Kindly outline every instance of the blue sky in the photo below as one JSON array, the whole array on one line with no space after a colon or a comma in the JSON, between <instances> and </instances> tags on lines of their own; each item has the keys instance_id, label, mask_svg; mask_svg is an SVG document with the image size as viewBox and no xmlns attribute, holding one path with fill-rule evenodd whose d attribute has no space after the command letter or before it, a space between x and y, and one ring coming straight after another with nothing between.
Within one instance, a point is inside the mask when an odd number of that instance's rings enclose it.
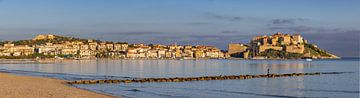
<instances>
[{"instance_id":1,"label":"blue sky","mask_svg":"<svg viewBox=\"0 0 360 98\"><path fill-rule=\"evenodd\" d=\"M224 49L228 43L245 43L249 41L251 37L256 35L271 34L274 32L300 33L312 43L316 44L325 49L338 55L345 56L359 56L360 18L360 0L0 0L0 40L5 40L28 39L37 34L50 33L76 37L89 38L114 41L126 41L132 43L154 43L169 44L177 42L183 44L197 44L214 45Z\"/></svg>"}]
</instances>

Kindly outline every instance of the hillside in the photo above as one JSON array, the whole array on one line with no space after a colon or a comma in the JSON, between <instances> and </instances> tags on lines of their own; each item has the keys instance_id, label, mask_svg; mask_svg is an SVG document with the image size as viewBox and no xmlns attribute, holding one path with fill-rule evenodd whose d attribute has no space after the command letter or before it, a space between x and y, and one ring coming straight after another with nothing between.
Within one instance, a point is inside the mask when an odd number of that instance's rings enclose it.
<instances>
[{"instance_id":1,"label":"hillside","mask_svg":"<svg viewBox=\"0 0 360 98\"><path fill-rule=\"evenodd\" d=\"M325 59L330 58L328 59L334 58L336 59L341 58L328 52L319 48L316 46L312 44L305 44L305 49L303 57L310 58L314 58Z\"/></svg>"},{"instance_id":2,"label":"hillside","mask_svg":"<svg viewBox=\"0 0 360 98\"><path fill-rule=\"evenodd\" d=\"M78 42L82 42L87 43L88 41L88 39L84 39L78 38L69 37L54 35L39 35L35 37L35 38L27 40L23 40L11 41L14 45L40 45L48 43L59 44L67 42L74 42L74 41ZM10 41L3 41L5 42L0 42L0 45L2 45L9 42ZM92 40L96 42L102 42L99 40Z\"/></svg>"},{"instance_id":3,"label":"hillside","mask_svg":"<svg viewBox=\"0 0 360 98\"><path fill-rule=\"evenodd\" d=\"M249 44L235 44L233 43L229 44L229 55L233 57L247 58L260 59L299 59L304 58L325 59L338 59L339 57L332 54L322 49L321 49L315 45L310 43L306 40L299 34L292 34L294 35L287 34L283 34L280 32L278 32L274 34L269 36L265 35L261 36L256 36L252 38Z\"/></svg>"},{"instance_id":4,"label":"hillside","mask_svg":"<svg viewBox=\"0 0 360 98\"><path fill-rule=\"evenodd\" d=\"M279 50L269 49L265 51L260 53L258 56L267 57L265 58L274 59L281 59L279 58L288 59L298 59L305 58L322 59L338 59L339 57L319 48L312 44L305 44L305 48L304 53L295 53L287 52L283 50Z\"/></svg>"}]
</instances>

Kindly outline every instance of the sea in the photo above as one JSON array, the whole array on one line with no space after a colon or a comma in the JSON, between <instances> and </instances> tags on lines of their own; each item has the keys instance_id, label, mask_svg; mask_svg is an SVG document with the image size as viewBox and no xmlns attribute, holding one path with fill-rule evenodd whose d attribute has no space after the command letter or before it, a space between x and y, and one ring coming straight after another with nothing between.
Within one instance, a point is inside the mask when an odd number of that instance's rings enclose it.
<instances>
[{"instance_id":1,"label":"sea","mask_svg":"<svg viewBox=\"0 0 360 98\"><path fill-rule=\"evenodd\" d=\"M344 58L336 60L314 60L310 61L302 60L233 60L221 59L199 60L69 60L57 61L53 63L19 63L6 61L0 61L0 71L19 75L44 77L62 79L71 81L78 80L118 79L160 78L171 77L189 77L208 76L231 75L244 75L267 74L267 70L270 69L270 73L294 73L317 72L346 72L341 74L328 74L311 76L291 77L265 78L260 78L241 80L220 80L202 81L180 82L143 83L113 84L94 84L88 85L80 84L71 86L96 92L127 98L266 98L271 97L278 98L278 97L293 98L359 98L359 75L360 58Z\"/></svg>"}]
</instances>

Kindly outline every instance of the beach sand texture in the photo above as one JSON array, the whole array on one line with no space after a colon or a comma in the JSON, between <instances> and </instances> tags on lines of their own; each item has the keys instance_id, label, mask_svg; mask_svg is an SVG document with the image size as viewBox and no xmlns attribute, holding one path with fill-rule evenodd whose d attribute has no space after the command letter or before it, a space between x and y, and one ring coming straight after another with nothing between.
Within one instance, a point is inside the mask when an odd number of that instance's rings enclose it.
<instances>
[{"instance_id":1,"label":"beach sand texture","mask_svg":"<svg viewBox=\"0 0 360 98\"><path fill-rule=\"evenodd\" d=\"M68 86L64 83L67 81L63 80L55 79L38 77L26 76L15 75L6 73L0 73L0 98L114 98L111 96L105 95L85 90L79 89L74 87Z\"/></svg>"}]
</instances>

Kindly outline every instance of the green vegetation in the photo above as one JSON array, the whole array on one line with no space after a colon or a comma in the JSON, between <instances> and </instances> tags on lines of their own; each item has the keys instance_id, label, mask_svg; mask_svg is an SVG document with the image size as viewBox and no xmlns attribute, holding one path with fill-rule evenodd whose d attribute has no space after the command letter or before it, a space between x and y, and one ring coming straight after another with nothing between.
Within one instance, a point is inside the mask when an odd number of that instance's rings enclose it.
<instances>
[{"instance_id":1,"label":"green vegetation","mask_svg":"<svg viewBox=\"0 0 360 98\"><path fill-rule=\"evenodd\" d=\"M128 45L129 48L134 48L136 46L133 44Z\"/></svg>"},{"instance_id":2,"label":"green vegetation","mask_svg":"<svg viewBox=\"0 0 360 98\"><path fill-rule=\"evenodd\" d=\"M317 55L331 57L331 55L325 51L320 49L316 47L312 44L305 44L304 48L305 46L305 52L308 53L309 53L313 55Z\"/></svg>"},{"instance_id":3,"label":"green vegetation","mask_svg":"<svg viewBox=\"0 0 360 98\"><path fill-rule=\"evenodd\" d=\"M265 51L260 53L259 55L262 56L269 58L276 58L291 59L299 59L303 57L303 54L295 53L291 53L284 51L275 50L271 49L269 49Z\"/></svg>"},{"instance_id":4,"label":"green vegetation","mask_svg":"<svg viewBox=\"0 0 360 98\"><path fill-rule=\"evenodd\" d=\"M71 37L55 36L55 38L54 39L50 39L36 40L23 40L13 41L12 43L16 45L41 45L49 42L50 43L58 44L63 43L67 41L76 41L87 42L87 39L71 38Z\"/></svg>"},{"instance_id":5,"label":"green vegetation","mask_svg":"<svg viewBox=\"0 0 360 98\"><path fill-rule=\"evenodd\" d=\"M129 44L126 42L115 42L115 44Z\"/></svg>"},{"instance_id":6,"label":"green vegetation","mask_svg":"<svg viewBox=\"0 0 360 98\"><path fill-rule=\"evenodd\" d=\"M72 38L72 37L56 36L56 34L54 39L50 39L36 40L24 40L12 41L11 43L15 44L16 45L42 45L48 43L58 44L65 43L67 41L72 42L77 41L82 42L86 44L88 43L88 39ZM4 42L0 42L0 44L1 46L9 42L10 41L2 41ZM116 44L127 44L127 42L116 42ZM98 43L103 42L99 40L93 40L93 42L97 42ZM105 42L108 43L114 43L112 42Z\"/></svg>"},{"instance_id":7,"label":"green vegetation","mask_svg":"<svg viewBox=\"0 0 360 98\"><path fill-rule=\"evenodd\" d=\"M265 51L260 53L259 56L263 56L272 59L270 58L275 58L292 59L296 59L303 58L306 53L310 53L313 56L330 57L332 56L327 52L316 47L315 45L311 44L304 44L305 49L305 53L304 53L305 54L296 53L291 53L284 51L272 50L274 49L269 49Z\"/></svg>"},{"instance_id":8,"label":"green vegetation","mask_svg":"<svg viewBox=\"0 0 360 98\"><path fill-rule=\"evenodd\" d=\"M4 41L0 41L0 46L2 46L7 42Z\"/></svg>"},{"instance_id":9,"label":"green vegetation","mask_svg":"<svg viewBox=\"0 0 360 98\"><path fill-rule=\"evenodd\" d=\"M104 52L99 52L101 53L96 53L95 57L100 58L107 58L111 56L109 55L108 54Z\"/></svg>"}]
</instances>

